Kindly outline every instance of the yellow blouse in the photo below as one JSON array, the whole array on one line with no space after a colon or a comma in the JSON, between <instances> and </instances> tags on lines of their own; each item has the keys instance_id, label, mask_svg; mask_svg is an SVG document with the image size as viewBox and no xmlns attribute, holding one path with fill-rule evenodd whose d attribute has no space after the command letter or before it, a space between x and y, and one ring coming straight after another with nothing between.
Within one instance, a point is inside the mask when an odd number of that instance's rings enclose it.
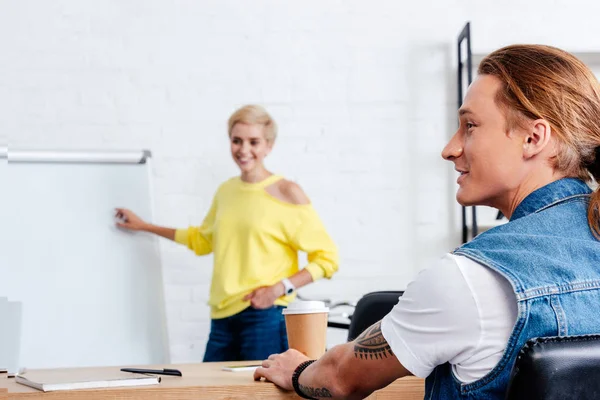
<instances>
[{"instance_id":1,"label":"yellow blouse","mask_svg":"<svg viewBox=\"0 0 600 400\"><path fill-rule=\"evenodd\" d=\"M338 269L338 249L327 233L312 204L296 205L279 200L266 192L265 188L283 177L273 175L259 183L247 183L236 177L223 183L215 195L210 209L201 226L176 230L175 241L186 246L198 255L214 253L214 267L210 293L211 318L218 319L237 314L249 306L251 302L242 300L244 296L261 286L270 286L299 271L297 250L306 251L309 263L305 267L315 281L323 277L330 278ZM293 299L293 295L278 298L274 304L286 306Z\"/></svg>"}]
</instances>

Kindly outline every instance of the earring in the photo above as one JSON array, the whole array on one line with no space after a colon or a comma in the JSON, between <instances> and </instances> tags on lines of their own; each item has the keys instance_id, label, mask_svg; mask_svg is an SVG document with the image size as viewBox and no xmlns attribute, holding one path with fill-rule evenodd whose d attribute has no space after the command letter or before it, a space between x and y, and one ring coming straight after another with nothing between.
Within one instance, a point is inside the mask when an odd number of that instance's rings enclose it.
<instances>
[{"instance_id":1,"label":"earring","mask_svg":"<svg viewBox=\"0 0 600 400\"><path fill-rule=\"evenodd\" d=\"M459 148L458 147L457 152L459 155L463 153L463 148L461 148L463 147Z\"/></svg>"}]
</instances>

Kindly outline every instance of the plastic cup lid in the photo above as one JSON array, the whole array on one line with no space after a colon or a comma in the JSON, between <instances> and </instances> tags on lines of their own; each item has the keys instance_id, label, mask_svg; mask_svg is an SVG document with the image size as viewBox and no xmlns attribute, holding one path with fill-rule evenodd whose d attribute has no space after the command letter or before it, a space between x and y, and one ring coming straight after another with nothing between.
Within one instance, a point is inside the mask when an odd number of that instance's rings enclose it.
<instances>
[{"instance_id":1,"label":"plastic cup lid","mask_svg":"<svg viewBox=\"0 0 600 400\"><path fill-rule=\"evenodd\" d=\"M283 315L292 314L300 314L323 313L328 313L330 309L324 305L326 304L322 301L303 301L297 300L287 305L289 306L282 311Z\"/></svg>"}]
</instances>

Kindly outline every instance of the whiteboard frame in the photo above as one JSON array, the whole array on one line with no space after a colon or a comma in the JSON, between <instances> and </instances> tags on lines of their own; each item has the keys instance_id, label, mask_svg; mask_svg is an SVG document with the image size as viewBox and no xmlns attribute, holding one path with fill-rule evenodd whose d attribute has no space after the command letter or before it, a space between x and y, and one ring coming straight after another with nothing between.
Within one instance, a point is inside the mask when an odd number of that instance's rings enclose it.
<instances>
[{"instance_id":1,"label":"whiteboard frame","mask_svg":"<svg viewBox=\"0 0 600 400\"><path fill-rule=\"evenodd\" d=\"M160 302L162 306L160 310L163 330L161 337L163 338L163 350L164 348L163 358L167 364L171 364L170 343L168 327L167 312L164 290L165 285L164 270L162 267L162 257L160 251L159 237L152 233L152 238L155 256L156 256L160 267L160 290L158 294ZM143 150L144 156L144 161L139 163L144 163L148 164L147 168L150 197L150 216L152 220L155 220L155 206L154 197L153 170L151 152L148 150Z\"/></svg>"},{"instance_id":2,"label":"whiteboard frame","mask_svg":"<svg viewBox=\"0 0 600 400\"><path fill-rule=\"evenodd\" d=\"M146 163L151 157L151 152L148 150L126 151L102 151L80 150L46 150L24 149L9 149L6 147L4 151L0 147L0 158L3 153L9 162L20 162L33 163L37 162L44 163L109 163L142 164Z\"/></svg>"}]
</instances>

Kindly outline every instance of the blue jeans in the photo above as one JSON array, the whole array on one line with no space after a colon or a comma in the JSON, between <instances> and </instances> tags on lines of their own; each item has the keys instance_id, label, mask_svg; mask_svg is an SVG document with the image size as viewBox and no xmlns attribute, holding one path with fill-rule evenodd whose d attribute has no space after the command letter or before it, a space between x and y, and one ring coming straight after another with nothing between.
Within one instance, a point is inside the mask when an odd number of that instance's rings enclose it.
<instances>
[{"instance_id":1,"label":"blue jeans","mask_svg":"<svg viewBox=\"0 0 600 400\"><path fill-rule=\"evenodd\" d=\"M227 318L211 320L211 328L203 362L232 361L259 360L267 359L269 355L286 351L288 346L285 322L282 312L283 306L274 306L268 309L259 310L249 307L237 314Z\"/></svg>"}]
</instances>

